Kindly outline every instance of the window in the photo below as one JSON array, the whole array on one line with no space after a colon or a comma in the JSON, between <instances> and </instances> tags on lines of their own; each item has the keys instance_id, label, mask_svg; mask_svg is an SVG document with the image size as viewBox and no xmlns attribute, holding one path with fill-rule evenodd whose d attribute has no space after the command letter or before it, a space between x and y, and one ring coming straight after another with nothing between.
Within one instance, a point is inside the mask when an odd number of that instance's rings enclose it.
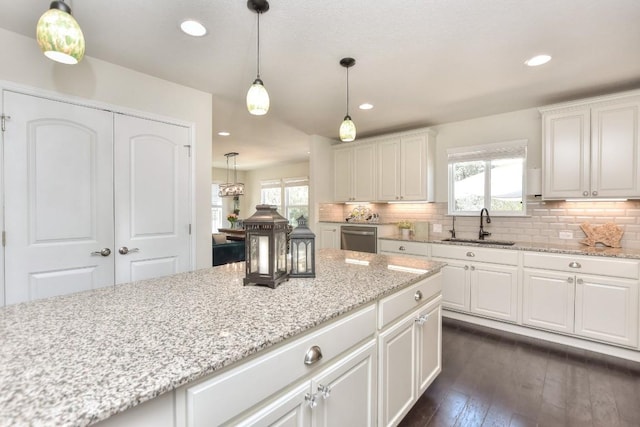
<instances>
[{"instance_id":1,"label":"window","mask_svg":"<svg viewBox=\"0 0 640 427\"><path fill-rule=\"evenodd\" d=\"M500 143L451 149L447 150L449 178L449 214L462 215L475 215L483 208L487 208L492 215L515 216L523 216L526 211L524 193L524 176L526 161L527 140L519 140Z\"/></svg>"},{"instance_id":2,"label":"window","mask_svg":"<svg viewBox=\"0 0 640 427\"><path fill-rule=\"evenodd\" d=\"M222 222L223 218L222 211L222 198L218 196L219 190L219 184L213 183L211 189L211 209L212 229L212 233L217 233L218 229L222 227Z\"/></svg>"},{"instance_id":3,"label":"window","mask_svg":"<svg viewBox=\"0 0 640 427\"><path fill-rule=\"evenodd\" d=\"M309 218L308 193L308 178L285 178L285 179L265 181L261 182L261 203L277 206L279 213L288 219L291 225L296 226L297 224L296 220L301 215Z\"/></svg>"}]
</instances>

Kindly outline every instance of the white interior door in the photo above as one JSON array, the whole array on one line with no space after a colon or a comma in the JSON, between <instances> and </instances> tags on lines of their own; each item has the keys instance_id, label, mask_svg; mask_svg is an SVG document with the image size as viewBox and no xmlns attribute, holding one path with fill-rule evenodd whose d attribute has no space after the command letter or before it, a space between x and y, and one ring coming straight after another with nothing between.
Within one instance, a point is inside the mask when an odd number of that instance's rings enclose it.
<instances>
[{"instance_id":1,"label":"white interior door","mask_svg":"<svg viewBox=\"0 0 640 427\"><path fill-rule=\"evenodd\" d=\"M113 128L112 113L103 111L3 90L3 111L10 116L4 134L4 175L6 247L5 252L5 302L10 304L106 286L114 284L113 253Z\"/></svg>"},{"instance_id":2,"label":"white interior door","mask_svg":"<svg viewBox=\"0 0 640 427\"><path fill-rule=\"evenodd\" d=\"M185 127L128 116L115 115L115 218L116 224L115 257L116 283L121 283L172 274L190 270L190 146L190 130Z\"/></svg>"}]
</instances>

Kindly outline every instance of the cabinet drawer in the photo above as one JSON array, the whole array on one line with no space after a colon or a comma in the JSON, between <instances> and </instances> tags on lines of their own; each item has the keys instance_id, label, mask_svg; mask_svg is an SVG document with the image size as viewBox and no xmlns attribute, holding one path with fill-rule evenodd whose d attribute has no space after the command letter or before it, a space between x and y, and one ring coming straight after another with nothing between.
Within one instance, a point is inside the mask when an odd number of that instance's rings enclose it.
<instances>
[{"instance_id":1,"label":"cabinet drawer","mask_svg":"<svg viewBox=\"0 0 640 427\"><path fill-rule=\"evenodd\" d=\"M526 267L567 272L574 274L593 274L633 279L637 279L639 275L639 265L638 261L624 259L599 257L579 256L533 253L523 253L523 265Z\"/></svg>"},{"instance_id":2,"label":"cabinet drawer","mask_svg":"<svg viewBox=\"0 0 640 427\"><path fill-rule=\"evenodd\" d=\"M371 305L314 332L227 371L186 389L186 411L187 425L193 427L202 426L219 425L238 415L273 394L299 379L315 372L317 368L325 365L342 353L374 334L376 306ZM321 360L311 365L304 364L305 355L312 346L319 346L323 356Z\"/></svg>"},{"instance_id":3,"label":"cabinet drawer","mask_svg":"<svg viewBox=\"0 0 640 427\"><path fill-rule=\"evenodd\" d=\"M509 265L518 265L518 250L507 250L488 248L483 248L472 246L446 245L444 244L434 244L431 249L433 257L449 258L462 260L502 264Z\"/></svg>"},{"instance_id":4,"label":"cabinet drawer","mask_svg":"<svg viewBox=\"0 0 640 427\"><path fill-rule=\"evenodd\" d=\"M390 240L385 240L381 239L379 242L379 252L390 252L402 254L414 255L428 257L428 243L408 241Z\"/></svg>"},{"instance_id":5,"label":"cabinet drawer","mask_svg":"<svg viewBox=\"0 0 640 427\"><path fill-rule=\"evenodd\" d=\"M442 290L442 273L438 273L429 277L407 288L381 300L379 304L378 328L383 329L397 319L428 301L437 295L440 295Z\"/></svg>"}]
</instances>

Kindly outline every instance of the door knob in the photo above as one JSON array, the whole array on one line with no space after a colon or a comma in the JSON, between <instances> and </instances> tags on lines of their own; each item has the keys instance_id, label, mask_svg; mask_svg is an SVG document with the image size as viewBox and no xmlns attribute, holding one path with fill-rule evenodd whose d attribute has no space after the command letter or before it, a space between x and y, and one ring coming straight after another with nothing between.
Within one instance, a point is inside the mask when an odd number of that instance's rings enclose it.
<instances>
[{"instance_id":1,"label":"door knob","mask_svg":"<svg viewBox=\"0 0 640 427\"><path fill-rule=\"evenodd\" d=\"M139 248L132 248L130 249L125 246L119 248L118 252L123 255L134 252L139 252Z\"/></svg>"},{"instance_id":2,"label":"door knob","mask_svg":"<svg viewBox=\"0 0 640 427\"><path fill-rule=\"evenodd\" d=\"M105 257L109 256L111 254L111 250L108 248L103 248L102 250L98 251L91 252L92 257L93 256L97 256L99 255Z\"/></svg>"}]
</instances>

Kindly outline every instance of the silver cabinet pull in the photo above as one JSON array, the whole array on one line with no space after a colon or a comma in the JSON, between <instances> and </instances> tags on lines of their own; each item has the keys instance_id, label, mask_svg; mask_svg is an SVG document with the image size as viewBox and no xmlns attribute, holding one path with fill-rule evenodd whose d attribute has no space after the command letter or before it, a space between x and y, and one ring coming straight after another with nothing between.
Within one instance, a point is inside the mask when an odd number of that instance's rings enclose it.
<instances>
[{"instance_id":1,"label":"silver cabinet pull","mask_svg":"<svg viewBox=\"0 0 640 427\"><path fill-rule=\"evenodd\" d=\"M468 264L467 266L466 264L464 267L464 270L468 270L469 268Z\"/></svg>"},{"instance_id":2,"label":"silver cabinet pull","mask_svg":"<svg viewBox=\"0 0 640 427\"><path fill-rule=\"evenodd\" d=\"M568 283L572 284L574 282L574 278L573 277L569 277L567 280Z\"/></svg>"},{"instance_id":3,"label":"silver cabinet pull","mask_svg":"<svg viewBox=\"0 0 640 427\"><path fill-rule=\"evenodd\" d=\"M403 246L400 246L399 249L400 251L404 251L407 249Z\"/></svg>"},{"instance_id":4,"label":"silver cabinet pull","mask_svg":"<svg viewBox=\"0 0 640 427\"><path fill-rule=\"evenodd\" d=\"M125 246L119 248L118 252L123 255L125 255L129 253L138 252L140 251L139 248L132 248L130 249Z\"/></svg>"},{"instance_id":5,"label":"silver cabinet pull","mask_svg":"<svg viewBox=\"0 0 640 427\"><path fill-rule=\"evenodd\" d=\"M472 252L470 251L466 253L466 256L469 257L475 257L475 254Z\"/></svg>"},{"instance_id":6,"label":"silver cabinet pull","mask_svg":"<svg viewBox=\"0 0 640 427\"><path fill-rule=\"evenodd\" d=\"M582 285L584 283L583 279L579 278L580 279L577 279L576 283L580 285Z\"/></svg>"},{"instance_id":7,"label":"silver cabinet pull","mask_svg":"<svg viewBox=\"0 0 640 427\"><path fill-rule=\"evenodd\" d=\"M111 254L111 250L108 248L103 248L102 250L98 251L91 252L91 255L94 256L101 256L106 257L110 255Z\"/></svg>"},{"instance_id":8,"label":"silver cabinet pull","mask_svg":"<svg viewBox=\"0 0 640 427\"><path fill-rule=\"evenodd\" d=\"M584 197L585 195L585 197L589 195L589 192L587 191L582 191L584 192L582 193Z\"/></svg>"},{"instance_id":9,"label":"silver cabinet pull","mask_svg":"<svg viewBox=\"0 0 640 427\"><path fill-rule=\"evenodd\" d=\"M319 346L313 346L311 347L310 347L306 354L304 359L304 363L307 365L311 365L321 360L323 356L321 350Z\"/></svg>"},{"instance_id":10,"label":"silver cabinet pull","mask_svg":"<svg viewBox=\"0 0 640 427\"><path fill-rule=\"evenodd\" d=\"M306 401L308 406L313 409L314 408L317 406L317 394L313 393L315 394L306 393L305 397L305 401Z\"/></svg>"},{"instance_id":11,"label":"silver cabinet pull","mask_svg":"<svg viewBox=\"0 0 640 427\"><path fill-rule=\"evenodd\" d=\"M573 261L574 262L570 262L569 265L570 268L581 268L581 264L577 262Z\"/></svg>"},{"instance_id":12,"label":"silver cabinet pull","mask_svg":"<svg viewBox=\"0 0 640 427\"><path fill-rule=\"evenodd\" d=\"M416 301L420 301L422 299L423 295L421 291L419 290L417 290L414 295L414 300Z\"/></svg>"},{"instance_id":13,"label":"silver cabinet pull","mask_svg":"<svg viewBox=\"0 0 640 427\"><path fill-rule=\"evenodd\" d=\"M415 319L415 322L422 326L427 321L429 316L428 314L425 314L420 316Z\"/></svg>"},{"instance_id":14,"label":"silver cabinet pull","mask_svg":"<svg viewBox=\"0 0 640 427\"><path fill-rule=\"evenodd\" d=\"M317 390L321 397L326 400L329 396L330 398L331 388L328 386L327 386L320 384L319 386L318 384Z\"/></svg>"},{"instance_id":15,"label":"silver cabinet pull","mask_svg":"<svg viewBox=\"0 0 640 427\"><path fill-rule=\"evenodd\" d=\"M598 195L598 191L594 191L596 190L592 191L592 196L597 196Z\"/></svg>"},{"instance_id":16,"label":"silver cabinet pull","mask_svg":"<svg viewBox=\"0 0 640 427\"><path fill-rule=\"evenodd\" d=\"M473 271L475 271L476 267L475 269L475 266L471 266L470 269Z\"/></svg>"}]
</instances>

